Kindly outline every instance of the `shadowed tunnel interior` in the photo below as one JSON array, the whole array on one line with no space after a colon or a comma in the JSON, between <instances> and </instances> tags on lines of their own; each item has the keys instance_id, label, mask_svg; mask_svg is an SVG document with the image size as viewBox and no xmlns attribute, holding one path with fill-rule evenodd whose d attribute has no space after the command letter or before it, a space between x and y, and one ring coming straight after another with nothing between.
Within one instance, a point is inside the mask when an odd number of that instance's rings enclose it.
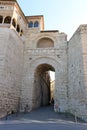
<instances>
[{"instance_id":1,"label":"shadowed tunnel interior","mask_svg":"<svg viewBox=\"0 0 87 130\"><path fill-rule=\"evenodd\" d=\"M40 64L36 69L34 77L34 83L33 98L33 109L38 108L42 106L46 106L50 104L51 96L51 81L50 72L48 71L52 71L55 72L55 70L51 65L47 64Z\"/></svg>"}]
</instances>

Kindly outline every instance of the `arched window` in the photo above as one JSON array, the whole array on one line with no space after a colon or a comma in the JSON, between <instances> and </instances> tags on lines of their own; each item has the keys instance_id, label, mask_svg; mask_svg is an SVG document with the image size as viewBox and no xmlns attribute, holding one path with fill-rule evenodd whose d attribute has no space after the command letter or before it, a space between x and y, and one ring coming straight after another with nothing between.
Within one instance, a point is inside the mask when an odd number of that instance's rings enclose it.
<instances>
[{"instance_id":1,"label":"arched window","mask_svg":"<svg viewBox=\"0 0 87 130\"><path fill-rule=\"evenodd\" d=\"M9 16L7 16L4 21L4 23L10 24L11 22L11 17Z\"/></svg>"},{"instance_id":2,"label":"arched window","mask_svg":"<svg viewBox=\"0 0 87 130\"><path fill-rule=\"evenodd\" d=\"M39 22L37 20L34 24L34 27L39 27Z\"/></svg>"},{"instance_id":3,"label":"arched window","mask_svg":"<svg viewBox=\"0 0 87 130\"><path fill-rule=\"evenodd\" d=\"M16 26L16 22L15 17L12 21L12 24L15 28Z\"/></svg>"},{"instance_id":4,"label":"arched window","mask_svg":"<svg viewBox=\"0 0 87 130\"><path fill-rule=\"evenodd\" d=\"M37 43L37 48L47 48L54 47L54 41L52 39L48 38L41 38Z\"/></svg>"},{"instance_id":5,"label":"arched window","mask_svg":"<svg viewBox=\"0 0 87 130\"><path fill-rule=\"evenodd\" d=\"M28 24L28 27L31 28L33 27L33 22L31 20Z\"/></svg>"},{"instance_id":6,"label":"arched window","mask_svg":"<svg viewBox=\"0 0 87 130\"><path fill-rule=\"evenodd\" d=\"M23 30L20 31L20 36L24 35L23 34Z\"/></svg>"},{"instance_id":7,"label":"arched window","mask_svg":"<svg viewBox=\"0 0 87 130\"><path fill-rule=\"evenodd\" d=\"M0 16L0 23L4 22L3 21L3 16Z\"/></svg>"},{"instance_id":8,"label":"arched window","mask_svg":"<svg viewBox=\"0 0 87 130\"><path fill-rule=\"evenodd\" d=\"M19 34L20 30L20 27L18 23L17 26L16 30Z\"/></svg>"}]
</instances>

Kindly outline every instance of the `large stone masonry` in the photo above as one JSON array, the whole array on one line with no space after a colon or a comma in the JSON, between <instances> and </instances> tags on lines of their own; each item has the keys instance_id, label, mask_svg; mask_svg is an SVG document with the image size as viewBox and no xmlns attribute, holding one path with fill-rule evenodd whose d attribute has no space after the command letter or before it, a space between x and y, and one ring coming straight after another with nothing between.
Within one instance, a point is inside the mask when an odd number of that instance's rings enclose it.
<instances>
[{"instance_id":1,"label":"large stone masonry","mask_svg":"<svg viewBox=\"0 0 87 130\"><path fill-rule=\"evenodd\" d=\"M69 108L70 112L74 114L75 114L76 111L77 116L82 117L80 118L84 118L87 117L87 49L86 51L87 47L87 25L81 25L74 34L70 40L68 44L68 80L69 84L68 91Z\"/></svg>"},{"instance_id":2,"label":"large stone masonry","mask_svg":"<svg viewBox=\"0 0 87 130\"><path fill-rule=\"evenodd\" d=\"M18 35L17 32L7 28L6 29L2 28L0 28L0 112L4 112L5 115L7 111L11 112L12 111L17 111L19 106L20 96L20 90L22 83L22 78L23 62L23 45L22 41Z\"/></svg>"}]
</instances>

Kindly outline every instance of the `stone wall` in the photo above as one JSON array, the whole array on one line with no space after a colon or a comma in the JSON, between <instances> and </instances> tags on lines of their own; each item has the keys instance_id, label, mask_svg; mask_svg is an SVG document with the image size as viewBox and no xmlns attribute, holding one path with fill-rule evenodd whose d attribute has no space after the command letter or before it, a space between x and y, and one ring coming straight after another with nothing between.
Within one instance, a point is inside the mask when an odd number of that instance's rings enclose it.
<instances>
[{"instance_id":1,"label":"stone wall","mask_svg":"<svg viewBox=\"0 0 87 130\"><path fill-rule=\"evenodd\" d=\"M81 27L82 29L81 25L74 34L70 40L68 44L68 83L69 81L68 88L68 93L69 109L71 113L75 114L75 111L79 117L82 117L86 115L87 114L86 105L85 107L86 101L86 88L84 74L84 60L85 54L84 56L83 51L84 53L83 46L85 50L86 40L87 38L82 34Z\"/></svg>"},{"instance_id":2,"label":"stone wall","mask_svg":"<svg viewBox=\"0 0 87 130\"><path fill-rule=\"evenodd\" d=\"M17 111L19 108L20 97L20 93L22 82L22 78L23 62L23 45L22 41L18 35L17 36L17 32L7 28L8 29L0 28L0 111L4 111L4 112L8 111L12 112L10 111Z\"/></svg>"},{"instance_id":3,"label":"stone wall","mask_svg":"<svg viewBox=\"0 0 87 130\"><path fill-rule=\"evenodd\" d=\"M86 103L84 104L84 109L81 110L84 113L84 117L87 119L87 24L85 25L85 24L80 26L79 32L80 31L80 34L81 34L81 42L82 42L82 57L83 57L83 78L85 79L83 80L84 81L83 88L84 90L83 91L84 91L84 95L85 95L85 100L82 101L83 103ZM84 109L86 109L84 110Z\"/></svg>"}]
</instances>

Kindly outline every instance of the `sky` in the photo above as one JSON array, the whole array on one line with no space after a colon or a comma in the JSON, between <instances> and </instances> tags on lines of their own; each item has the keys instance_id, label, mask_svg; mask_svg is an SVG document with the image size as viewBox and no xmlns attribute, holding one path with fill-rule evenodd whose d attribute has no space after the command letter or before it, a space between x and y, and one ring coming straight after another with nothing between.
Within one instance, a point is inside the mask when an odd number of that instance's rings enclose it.
<instances>
[{"instance_id":1,"label":"sky","mask_svg":"<svg viewBox=\"0 0 87 130\"><path fill-rule=\"evenodd\" d=\"M60 30L58 31L63 32L67 34L68 38L68 40L70 39L73 34L79 26L79 25L83 24L87 24L87 0L17 0L22 10L26 16L37 15L44 15L44 20L45 30Z\"/></svg>"},{"instance_id":2,"label":"sky","mask_svg":"<svg viewBox=\"0 0 87 130\"><path fill-rule=\"evenodd\" d=\"M60 30L58 31L63 32L67 34L68 41L70 39L76 30L79 26L79 25L83 24L87 24L87 0L17 0L21 8L25 15L25 16L38 15L44 15L44 20L45 30ZM54 73L51 73L52 79L53 81L55 78Z\"/></svg>"}]
</instances>

